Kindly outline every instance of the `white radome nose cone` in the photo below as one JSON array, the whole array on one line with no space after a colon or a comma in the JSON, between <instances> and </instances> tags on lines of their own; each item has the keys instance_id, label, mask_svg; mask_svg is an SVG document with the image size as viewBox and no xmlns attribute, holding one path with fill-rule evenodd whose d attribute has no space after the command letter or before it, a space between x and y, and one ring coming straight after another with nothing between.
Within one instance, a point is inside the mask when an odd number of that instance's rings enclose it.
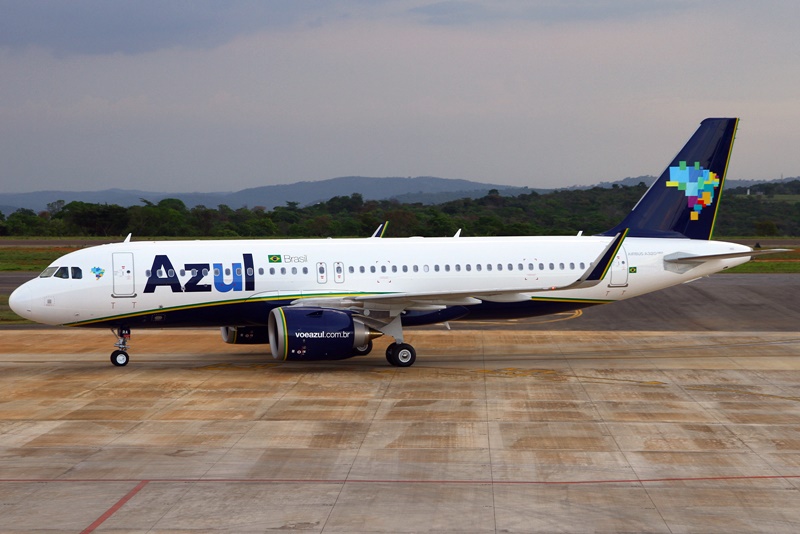
<instances>
[{"instance_id":1,"label":"white radome nose cone","mask_svg":"<svg viewBox=\"0 0 800 534\"><path fill-rule=\"evenodd\" d=\"M32 293L27 284L23 284L23 285L14 290L9 297L9 307L18 315L25 318L29 318L32 310Z\"/></svg>"}]
</instances>

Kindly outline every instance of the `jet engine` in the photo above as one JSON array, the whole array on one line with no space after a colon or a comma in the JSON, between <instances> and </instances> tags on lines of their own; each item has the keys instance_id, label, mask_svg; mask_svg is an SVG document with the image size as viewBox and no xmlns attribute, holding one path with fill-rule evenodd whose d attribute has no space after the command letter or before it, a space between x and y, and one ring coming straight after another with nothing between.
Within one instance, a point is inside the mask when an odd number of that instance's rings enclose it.
<instances>
[{"instance_id":1,"label":"jet engine","mask_svg":"<svg viewBox=\"0 0 800 534\"><path fill-rule=\"evenodd\" d=\"M232 326L221 327L221 334L224 342L230 344L264 344L269 343L268 327L260 326Z\"/></svg>"},{"instance_id":2,"label":"jet engine","mask_svg":"<svg viewBox=\"0 0 800 534\"><path fill-rule=\"evenodd\" d=\"M270 347L274 358L285 360L338 360L369 353L372 346L371 340L383 334L368 327L353 317L352 312L326 308L280 307L271 310L268 321L268 332Z\"/></svg>"}]
</instances>

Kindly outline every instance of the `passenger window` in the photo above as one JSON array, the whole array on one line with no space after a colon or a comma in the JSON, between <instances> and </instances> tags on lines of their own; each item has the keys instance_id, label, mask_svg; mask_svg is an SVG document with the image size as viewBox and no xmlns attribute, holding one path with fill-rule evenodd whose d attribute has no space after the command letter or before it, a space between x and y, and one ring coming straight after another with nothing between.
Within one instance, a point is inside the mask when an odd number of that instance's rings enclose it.
<instances>
[{"instance_id":1,"label":"passenger window","mask_svg":"<svg viewBox=\"0 0 800 534\"><path fill-rule=\"evenodd\" d=\"M487 267L487 271L492 271L492 267L493 268L491 264L487 264L486 269Z\"/></svg>"},{"instance_id":2,"label":"passenger window","mask_svg":"<svg viewBox=\"0 0 800 534\"><path fill-rule=\"evenodd\" d=\"M549 263L549 270L554 270L555 268L555 267L553 263Z\"/></svg>"},{"instance_id":3,"label":"passenger window","mask_svg":"<svg viewBox=\"0 0 800 534\"><path fill-rule=\"evenodd\" d=\"M381 272L386 274L387 270L386 266L381 266Z\"/></svg>"},{"instance_id":4,"label":"passenger window","mask_svg":"<svg viewBox=\"0 0 800 534\"><path fill-rule=\"evenodd\" d=\"M502 264L497 264L497 270L502 272L503 268Z\"/></svg>"},{"instance_id":5,"label":"passenger window","mask_svg":"<svg viewBox=\"0 0 800 534\"><path fill-rule=\"evenodd\" d=\"M282 267L280 271L280 272L282 275L286 275L287 273L287 271L285 267Z\"/></svg>"},{"instance_id":6,"label":"passenger window","mask_svg":"<svg viewBox=\"0 0 800 534\"><path fill-rule=\"evenodd\" d=\"M184 269L180 269L179 273L181 277L185 276L185 271Z\"/></svg>"},{"instance_id":7,"label":"passenger window","mask_svg":"<svg viewBox=\"0 0 800 534\"><path fill-rule=\"evenodd\" d=\"M374 266L370 266L370 271L371 273L375 273L376 271L376 267Z\"/></svg>"},{"instance_id":8,"label":"passenger window","mask_svg":"<svg viewBox=\"0 0 800 534\"><path fill-rule=\"evenodd\" d=\"M460 264L455 264L455 270L456 272L460 272L461 271L461 267Z\"/></svg>"},{"instance_id":9,"label":"passenger window","mask_svg":"<svg viewBox=\"0 0 800 534\"><path fill-rule=\"evenodd\" d=\"M450 271L450 266L451 265L447 264L443 267L445 267L445 271L448 272Z\"/></svg>"},{"instance_id":10,"label":"passenger window","mask_svg":"<svg viewBox=\"0 0 800 534\"><path fill-rule=\"evenodd\" d=\"M534 269L534 265L531 263L528 264L528 269L529 271L533 271Z\"/></svg>"},{"instance_id":11,"label":"passenger window","mask_svg":"<svg viewBox=\"0 0 800 534\"><path fill-rule=\"evenodd\" d=\"M574 262L572 262L568 265L570 265L570 269L573 270L575 269L575 265Z\"/></svg>"},{"instance_id":12,"label":"passenger window","mask_svg":"<svg viewBox=\"0 0 800 534\"><path fill-rule=\"evenodd\" d=\"M471 264L466 264L465 267L466 271L471 271Z\"/></svg>"},{"instance_id":13,"label":"passenger window","mask_svg":"<svg viewBox=\"0 0 800 534\"><path fill-rule=\"evenodd\" d=\"M348 270L350 274L354 274L355 270L353 266L349 266L348 269Z\"/></svg>"},{"instance_id":14,"label":"passenger window","mask_svg":"<svg viewBox=\"0 0 800 534\"><path fill-rule=\"evenodd\" d=\"M259 268L258 270L258 274L260 275L264 275L264 270L263 268Z\"/></svg>"},{"instance_id":15,"label":"passenger window","mask_svg":"<svg viewBox=\"0 0 800 534\"><path fill-rule=\"evenodd\" d=\"M440 270L440 268L438 264L437 263L434 267L435 272L439 272Z\"/></svg>"},{"instance_id":16,"label":"passenger window","mask_svg":"<svg viewBox=\"0 0 800 534\"><path fill-rule=\"evenodd\" d=\"M541 271L545 270L544 269L544 265L543 263L539 263L538 268Z\"/></svg>"},{"instance_id":17,"label":"passenger window","mask_svg":"<svg viewBox=\"0 0 800 534\"><path fill-rule=\"evenodd\" d=\"M507 266L507 267L509 271L513 271L513 264L509 263Z\"/></svg>"},{"instance_id":18,"label":"passenger window","mask_svg":"<svg viewBox=\"0 0 800 534\"><path fill-rule=\"evenodd\" d=\"M585 269L585 265L584 262L580 262L579 267L580 265L580 269Z\"/></svg>"},{"instance_id":19,"label":"passenger window","mask_svg":"<svg viewBox=\"0 0 800 534\"><path fill-rule=\"evenodd\" d=\"M202 272L203 276L207 276L209 274L209 270L206 268L204 268ZM149 273L148 276L149 278Z\"/></svg>"},{"instance_id":20,"label":"passenger window","mask_svg":"<svg viewBox=\"0 0 800 534\"><path fill-rule=\"evenodd\" d=\"M364 266L360 266L359 268L359 272L363 274L364 272L365 274L365 268Z\"/></svg>"},{"instance_id":21,"label":"passenger window","mask_svg":"<svg viewBox=\"0 0 800 534\"><path fill-rule=\"evenodd\" d=\"M518 270L522 271L524 268L522 263L518 264Z\"/></svg>"},{"instance_id":22,"label":"passenger window","mask_svg":"<svg viewBox=\"0 0 800 534\"><path fill-rule=\"evenodd\" d=\"M391 271L394 273L398 272L397 266L396 265L392 265Z\"/></svg>"},{"instance_id":23,"label":"passenger window","mask_svg":"<svg viewBox=\"0 0 800 534\"><path fill-rule=\"evenodd\" d=\"M562 270L564 270L565 266L564 263L560 263L559 265L559 269Z\"/></svg>"},{"instance_id":24,"label":"passenger window","mask_svg":"<svg viewBox=\"0 0 800 534\"><path fill-rule=\"evenodd\" d=\"M343 272L342 266L338 264L335 266L335 270L336 274L342 274Z\"/></svg>"},{"instance_id":25,"label":"passenger window","mask_svg":"<svg viewBox=\"0 0 800 534\"><path fill-rule=\"evenodd\" d=\"M476 264L476 269L477 271L481 271L482 269L482 265L480 264Z\"/></svg>"},{"instance_id":26,"label":"passenger window","mask_svg":"<svg viewBox=\"0 0 800 534\"><path fill-rule=\"evenodd\" d=\"M413 272L418 272L419 270L419 269L418 265L413 265Z\"/></svg>"},{"instance_id":27,"label":"passenger window","mask_svg":"<svg viewBox=\"0 0 800 534\"><path fill-rule=\"evenodd\" d=\"M407 265L403 265L402 267L402 271L404 272L408 272L408 267Z\"/></svg>"},{"instance_id":28,"label":"passenger window","mask_svg":"<svg viewBox=\"0 0 800 534\"><path fill-rule=\"evenodd\" d=\"M65 279L69 279L69 271L67 267L61 267L55 272L54 276L58 278Z\"/></svg>"},{"instance_id":29,"label":"passenger window","mask_svg":"<svg viewBox=\"0 0 800 534\"><path fill-rule=\"evenodd\" d=\"M269 270L269 274L271 275L275 275L275 268L271 267Z\"/></svg>"},{"instance_id":30,"label":"passenger window","mask_svg":"<svg viewBox=\"0 0 800 534\"><path fill-rule=\"evenodd\" d=\"M241 277L242 275L242 270L241 268L237 268L235 272L237 277Z\"/></svg>"},{"instance_id":31,"label":"passenger window","mask_svg":"<svg viewBox=\"0 0 800 534\"><path fill-rule=\"evenodd\" d=\"M308 272L309 272L307 267L303 267L302 270L303 274L308 274Z\"/></svg>"},{"instance_id":32,"label":"passenger window","mask_svg":"<svg viewBox=\"0 0 800 534\"><path fill-rule=\"evenodd\" d=\"M72 267L71 269L71 273L72 279L82 279L82 270L78 267Z\"/></svg>"},{"instance_id":33,"label":"passenger window","mask_svg":"<svg viewBox=\"0 0 800 534\"><path fill-rule=\"evenodd\" d=\"M58 269L58 267L48 267L40 274L40 278L48 278L53 276L54 274ZM149 278L149 273L148 276Z\"/></svg>"},{"instance_id":34,"label":"passenger window","mask_svg":"<svg viewBox=\"0 0 800 534\"><path fill-rule=\"evenodd\" d=\"M429 273L429 267L428 265L424 265L423 267L423 271L427 273L428 271Z\"/></svg>"}]
</instances>

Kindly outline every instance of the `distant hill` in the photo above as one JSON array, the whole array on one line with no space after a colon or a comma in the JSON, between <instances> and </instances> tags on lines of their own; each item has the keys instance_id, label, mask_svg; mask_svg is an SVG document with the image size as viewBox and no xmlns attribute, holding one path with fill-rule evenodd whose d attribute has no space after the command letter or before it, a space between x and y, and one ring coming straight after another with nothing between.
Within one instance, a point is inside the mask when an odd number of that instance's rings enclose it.
<instances>
[{"instance_id":1,"label":"distant hill","mask_svg":"<svg viewBox=\"0 0 800 534\"><path fill-rule=\"evenodd\" d=\"M360 193L365 200L377 200L394 199L404 203L437 204L461 198L481 198L494 188L503 196L512 196L534 192L547 193L553 189L535 189L436 177L389 177L383 178L350 176L311 182L307 181L291 184L256 187L234 192L200 193L163 193L133 190L111 189L99 191L41 191L29 193L0 193L0 212L8 215L20 208L32 209L37 212L48 209L46 204L61 200L66 202L79 201L98 204L114 204L126 207L141 204L142 199L155 203L166 198L179 198L190 208L199 205L215 208L223 204L233 208L262 206L268 210L294 201L303 206L325 201L336 196L349 196L354 193ZM562 189L589 189L595 187L634 186L644 181L649 186L656 178L652 176L627 177L616 182L602 182L596 185L567 187ZM735 180L726 181L726 188L747 187L758 184L788 181L798 178L787 178L773 181Z\"/></svg>"},{"instance_id":2,"label":"distant hill","mask_svg":"<svg viewBox=\"0 0 800 534\"><path fill-rule=\"evenodd\" d=\"M155 203L165 198L179 198L190 208L199 205L214 207L224 204L232 208L261 206L268 209L294 202L304 206L328 200L336 196L349 196L354 193L360 193L365 200L380 200L398 198L405 202L419 202L428 204L466 197L478 198L486 195L490 189L499 189L505 196L531 192L528 188L515 187L456 179L447 179L432 177L421 177L407 178L399 177L377 178L351 176L311 182L307 181L292 184L264 186L233 192L203 193L162 193L134 190L113 189L87 192L43 191L28 193L0 193L0 210L7 215L20 208L27 208L38 212L47 209L47 204L58 200L105 204L115 204L126 207L141 204L142 199Z\"/></svg>"}]
</instances>

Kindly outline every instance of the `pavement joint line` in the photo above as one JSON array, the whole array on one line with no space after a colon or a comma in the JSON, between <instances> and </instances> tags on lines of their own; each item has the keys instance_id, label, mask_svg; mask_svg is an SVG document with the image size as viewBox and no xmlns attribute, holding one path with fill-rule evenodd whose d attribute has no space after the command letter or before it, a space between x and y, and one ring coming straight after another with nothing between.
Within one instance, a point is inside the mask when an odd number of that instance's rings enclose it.
<instances>
[{"instance_id":1,"label":"pavement joint line","mask_svg":"<svg viewBox=\"0 0 800 534\"><path fill-rule=\"evenodd\" d=\"M412 484L483 485L539 485L543 486L572 485L601 485L612 484L690 482L722 481L800 479L799 475L744 475L693 477L678 477L580 480L556 480L552 481L538 480L503 481L491 480L447 480L401 479L235 479L229 478L219 479L186 478L141 480L137 479L0 479L0 484L5 483L129 483L137 482L140 484L110 509L117 510L148 484L197 483L290 484Z\"/></svg>"}]
</instances>

